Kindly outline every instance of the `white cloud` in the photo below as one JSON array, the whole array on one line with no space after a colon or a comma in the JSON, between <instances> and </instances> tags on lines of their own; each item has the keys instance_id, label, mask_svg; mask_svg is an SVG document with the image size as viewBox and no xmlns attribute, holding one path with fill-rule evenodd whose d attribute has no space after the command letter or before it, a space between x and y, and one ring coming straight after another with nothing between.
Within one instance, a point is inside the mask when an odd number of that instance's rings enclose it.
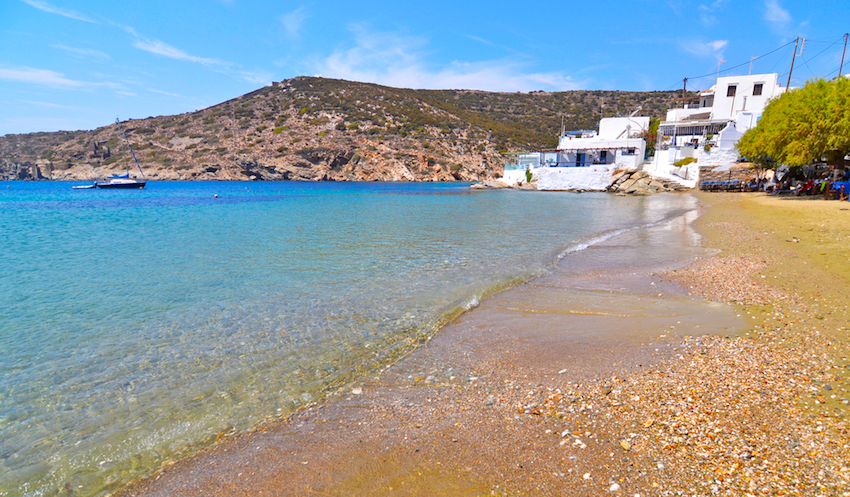
<instances>
[{"instance_id":1,"label":"white cloud","mask_svg":"<svg viewBox=\"0 0 850 497\"><path fill-rule=\"evenodd\" d=\"M717 20L717 14L720 12L724 5L729 0L716 0L709 5L703 4L699 5L698 10L702 24L706 26L712 26L716 24Z\"/></svg>"},{"instance_id":2,"label":"white cloud","mask_svg":"<svg viewBox=\"0 0 850 497\"><path fill-rule=\"evenodd\" d=\"M53 44L52 47L66 52L77 58L102 61L111 59L111 57L107 54L98 50L90 49L75 48L60 44Z\"/></svg>"},{"instance_id":3,"label":"white cloud","mask_svg":"<svg viewBox=\"0 0 850 497\"><path fill-rule=\"evenodd\" d=\"M73 11L60 8L40 0L20 0L35 8L46 12L81 21L92 23L96 23L97 22L83 15Z\"/></svg>"},{"instance_id":4,"label":"white cloud","mask_svg":"<svg viewBox=\"0 0 850 497\"><path fill-rule=\"evenodd\" d=\"M48 102L41 101L23 100L18 100L16 101L25 104L28 106L34 106L43 108L56 109L72 110L76 111L81 110L87 110L80 107L70 106Z\"/></svg>"},{"instance_id":5,"label":"white cloud","mask_svg":"<svg viewBox=\"0 0 850 497\"><path fill-rule=\"evenodd\" d=\"M465 34L463 36L471 40L487 45L494 46L495 44L488 40L473 35L469 35Z\"/></svg>"},{"instance_id":6,"label":"white cloud","mask_svg":"<svg viewBox=\"0 0 850 497\"><path fill-rule=\"evenodd\" d=\"M579 84L561 72L524 72L521 62L509 60L471 62L455 61L443 67L434 67L426 61L426 39L402 34L369 32L363 26L352 26L354 37L354 47L347 50L338 51L316 64L313 72L322 74L326 77L377 83L397 87L444 89L475 89L495 91L566 90L579 88Z\"/></svg>"},{"instance_id":7,"label":"white cloud","mask_svg":"<svg viewBox=\"0 0 850 497\"><path fill-rule=\"evenodd\" d=\"M41 85L56 88L74 90L92 90L96 88L107 88L117 91L125 91L124 87L117 83L107 81L95 82L80 81L67 78L64 74L50 70L26 67L16 67L14 68L0 68L0 80L27 83Z\"/></svg>"},{"instance_id":8,"label":"white cloud","mask_svg":"<svg viewBox=\"0 0 850 497\"><path fill-rule=\"evenodd\" d=\"M287 14L282 15L279 19L289 37L297 37L306 20L310 17L303 7L301 7Z\"/></svg>"},{"instance_id":9,"label":"white cloud","mask_svg":"<svg viewBox=\"0 0 850 497\"><path fill-rule=\"evenodd\" d=\"M793 20L789 12L780 5L778 0L765 0L765 9L764 20L776 31L782 33L787 32L791 25Z\"/></svg>"},{"instance_id":10,"label":"white cloud","mask_svg":"<svg viewBox=\"0 0 850 497\"><path fill-rule=\"evenodd\" d=\"M706 26L713 26L716 22L716 17L709 7L705 5L700 5L698 8L699 13L702 24Z\"/></svg>"},{"instance_id":11,"label":"white cloud","mask_svg":"<svg viewBox=\"0 0 850 497\"><path fill-rule=\"evenodd\" d=\"M37 84L54 87L71 88L80 88L90 84L66 78L64 74L49 70L26 67L19 67L17 68L0 68L0 80L20 82Z\"/></svg>"},{"instance_id":12,"label":"white cloud","mask_svg":"<svg viewBox=\"0 0 850 497\"><path fill-rule=\"evenodd\" d=\"M168 96L176 97L181 98L186 98L182 95L168 92L151 88L147 88L147 90L151 92Z\"/></svg>"},{"instance_id":13,"label":"white cloud","mask_svg":"<svg viewBox=\"0 0 850 497\"><path fill-rule=\"evenodd\" d=\"M715 40L710 42L705 42L689 41L681 43L682 49L691 54L701 57L713 57L719 59L723 58L723 51L728 44L728 40Z\"/></svg>"},{"instance_id":14,"label":"white cloud","mask_svg":"<svg viewBox=\"0 0 850 497\"><path fill-rule=\"evenodd\" d=\"M711 49L717 52L721 51L724 48L728 45L728 40L714 40L716 41L709 42L708 45Z\"/></svg>"},{"instance_id":15,"label":"white cloud","mask_svg":"<svg viewBox=\"0 0 850 497\"><path fill-rule=\"evenodd\" d=\"M134 47L147 52L178 60L188 61L205 65L228 65L225 62L215 59L199 57L191 55L184 51L158 40L149 40L138 36L133 43Z\"/></svg>"}]
</instances>

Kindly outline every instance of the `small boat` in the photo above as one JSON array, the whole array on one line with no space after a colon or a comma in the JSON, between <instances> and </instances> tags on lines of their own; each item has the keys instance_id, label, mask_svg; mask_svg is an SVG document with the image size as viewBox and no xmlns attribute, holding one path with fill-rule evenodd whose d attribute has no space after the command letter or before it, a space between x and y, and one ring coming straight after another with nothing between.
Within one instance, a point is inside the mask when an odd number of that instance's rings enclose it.
<instances>
[{"instance_id":1,"label":"small boat","mask_svg":"<svg viewBox=\"0 0 850 497\"><path fill-rule=\"evenodd\" d=\"M127 137L122 125L117 118L116 122L119 126L137 167L142 177L142 179L130 178L129 173L118 176L108 176L106 181L96 181L94 185L98 188L107 189L143 189L146 184L146 179Z\"/></svg>"},{"instance_id":2,"label":"small boat","mask_svg":"<svg viewBox=\"0 0 850 497\"><path fill-rule=\"evenodd\" d=\"M86 185L82 185L72 186L72 189L81 189L79 190L86 189L95 189L96 187L96 183L92 183L94 184Z\"/></svg>"},{"instance_id":3,"label":"small boat","mask_svg":"<svg viewBox=\"0 0 850 497\"><path fill-rule=\"evenodd\" d=\"M129 177L129 173L124 175L107 177L107 181L98 181L95 183L98 188L120 188L125 189L140 188L144 188L147 180L141 180Z\"/></svg>"}]
</instances>

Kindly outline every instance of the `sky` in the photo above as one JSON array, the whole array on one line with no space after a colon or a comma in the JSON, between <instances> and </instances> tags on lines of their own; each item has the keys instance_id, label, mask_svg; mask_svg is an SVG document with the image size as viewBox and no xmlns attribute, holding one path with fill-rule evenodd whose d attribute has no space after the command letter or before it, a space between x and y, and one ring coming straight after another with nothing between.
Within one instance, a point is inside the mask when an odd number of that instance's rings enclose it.
<instances>
[{"instance_id":1,"label":"sky","mask_svg":"<svg viewBox=\"0 0 850 497\"><path fill-rule=\"evenodd\" d=\"M831 78L838 74L846 32L850 31L850 1L824 0L815 4L804 0L602 1L519 2L434 0L418 2L378 1L145 0L121 2L113 0L0 0L0 134L93 129L123 119L179 114L206 108L281 80L298 76L319 76L413 88L507 91L620 90L643 91L679 89L688 77L688 89L708 89L718 76L778 72L785 85L797 37L807 38L792 72L792 87L817 77ZM843 73L850 72L849 55Z\"/></svg>"}]
</instances>

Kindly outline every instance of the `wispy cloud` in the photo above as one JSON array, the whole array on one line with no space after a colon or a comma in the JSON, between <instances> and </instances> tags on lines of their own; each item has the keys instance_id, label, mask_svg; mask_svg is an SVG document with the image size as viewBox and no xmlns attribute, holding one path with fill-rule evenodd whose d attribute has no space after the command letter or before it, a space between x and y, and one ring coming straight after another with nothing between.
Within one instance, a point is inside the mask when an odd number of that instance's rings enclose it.
<instances>
[{"instance_id":1,"label":"wispy cloud","mask_svg":"<svg viewBox=\"0 0 850 497\"><path fill-rule=\"evenodd\" d=\"M787 33L793 22L793 20L788 10L785 9L780 5L778 0L765 0L765 8L764 19L774 31L784 34Z\"/></svg>"},{"instance_id":2,"label":"wispy cloud","mask_svg":"<svg viewBox=\"0 0 850 497\"><path fill-rule=\"evenodd\" d=\"M26 100L18 100L17 102L23 103L28 106L32 106L44 108L54 109L75 110L87 110L80 107L72 106L68 106L49 102Z\"/></svg>"},{"instance_id":3,"label":"wispy cloud","mask_svg":"<svg viewBox=\"0 0 850 497\"><path fill-rule=\"evenodd\" d=\"M699 13L701 22L704 26L713 26L716 22L716 17L709 7L705 5L700 5L698 8Z\"/></svg>"},{"instance_id":4,"label":"wispy cloud","mask_svg":"<svg viewBox=\"0 0 850 497\"><path fill-rule=\"evenodd\" d=\"M427 62L427 39L400 33L371 32L361 25L351 26L354 37L354 47L338 51L315 64L315 72L327 77L378 83L396 87L474 89L497 91L563 90L579 88L580 84L561 72L524 72L522 62L510 60L469 62L455 61L443 67L435 67Z\"/></svg>"},{"instance_id":5,"label":"wispy cloud","mask_svg":"<svg viewBox=\"0 0 850 497\"><path fill-rule=\"evenodd\" d=\"M273 79L273 73L266 71L259 70L257 71L237 71L237 73L241 79L247 82L254 84L263 85L267 85L271 83Z\"/></svg>"},{"instance_id":6,"label":"wispy cloud","mask_svg":"<svg viewBox=\"0 0 850 497\"><path fill-rule=\"evenodd\" d=\"M0 68L0 80L29 83L62 88L80 88L90 85L87 83L66 78L64 74L49 70L26 67L18 67L16 68Z\"/></svg>"},{"instance_id":7,"label":"wispy cloud","mask_svg":"<svg viewBox=\"0 0 850 497\"><path fill-rule=\"evenodd\" d=\"M45 12L62 16L68 18L96 24L97 22L84 15L71 10L69 10L54 6L46 2L39 0L20 0L35 8Z\"/></svg>"},{"instance_id":8,"label":"wispy cloud","mask_svg":"<svg viewBox=\"0 0 850 497\"><path fill-rule=\"evenodd\" d=\"M60 44L55 44L50 46L63 51L64 51L76 58L103 61L111 59L111 57L107 54L98 50L91 49L75 48Z\"/></svg>"},{"instance_id":9,"label":"wispy cloud","mask_svg":"<svg viewBox=\"0 0 850 497\"><path fill-rule=\"evenodd\" d=\"M725 48L728 44L728 40L715 40L710 42L690 41L681 42L680 45L683 50L699 57L711 57L721 59Z\"/></svg>"},{"instance_id":10,"label":"wispy cloud","mask_svg":"<svg viewBox=\"0 0 850 497\"><path fill-rule=\"evenodd\" d=\"M487 45L494 46L495 44L488 40L472 35L465 34L463 36L471 40Z\"/></svg>"},{"instance_id":11,"label":"wispy cloud","mask_svg":"<svg viewBox=\"0 0 850 497\"><path fill-rule=\"evenodd\" d=\"M187 61L207 65L216 65L223 66L228 64L222 60L200 57L191 55L180 49L158 40L151 40L138 36L132 44L134 47L147 52L166 57L178 60Z\"/></svg>"},{"instance_id":12,"label":"wispy cloud","mask_svg":"<svg viewBox=\"0 0 850 497\"><path fill-rule=\"evenodd\" d=\"M40 85L54 88L72 90L92 90L98 88L107 88L117 91L127 91L121 84L108 81L89 82L76 80L65 77L64 74L50 70L27 67L16 67L10 68L0 68L0 80L10 81Z\"/></svg>"},{"instance_id":13,"label":"wispy cloud","mask_svg":"<svg viewBox=\"0 0 850 497\"><path fill-rule=\"evenodd\" d=\"M147 88L148 91L155 93L173 97L182 98L186 98L182 95L168 92L151 88Z\"/></svg>"},{"instance_id":14,"label":"wispy cloud","mask_svg":"<svg viewBox=\"0 0 850 497\"><path fill-rule=\"evenodd\" d=\"M283 15L279 19L289 37L298 37L305 21L310 17L303 6L291 12Z\"/></svg>"}]
</instances>

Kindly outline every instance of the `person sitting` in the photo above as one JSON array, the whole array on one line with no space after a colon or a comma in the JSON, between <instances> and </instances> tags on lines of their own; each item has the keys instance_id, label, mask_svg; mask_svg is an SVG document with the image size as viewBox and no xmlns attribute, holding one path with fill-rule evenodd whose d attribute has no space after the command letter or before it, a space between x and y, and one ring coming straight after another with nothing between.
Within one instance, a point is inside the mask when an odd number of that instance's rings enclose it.
<instances>
[{"instance_id":1,"label":"person sitting","mask_svg":"<svg viewBox=\"0 0 850 497\"><path fill-rule=\"evenodd\" d=\"M806 194L811 195L814 189L814 181L810 178L803 187L798 190L796 194L797 196L801 195L805 193Z\"/></svg>"}]
</instances>

